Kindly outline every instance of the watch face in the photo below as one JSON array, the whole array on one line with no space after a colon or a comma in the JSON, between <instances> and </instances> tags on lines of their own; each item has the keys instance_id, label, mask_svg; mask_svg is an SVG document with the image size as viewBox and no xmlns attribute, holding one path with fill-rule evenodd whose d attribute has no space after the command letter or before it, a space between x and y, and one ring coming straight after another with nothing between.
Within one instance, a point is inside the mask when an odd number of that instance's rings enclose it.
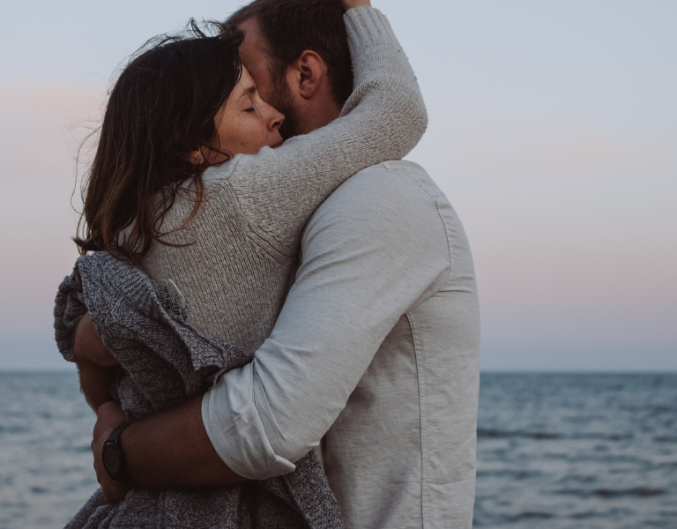
<instances>
[{"instance_id":1,"label":"watch face","mask_svg":"<svg viewBox=\"0 0 677 529\"><path fill-rule=\"evenodd\" d=\"M106 469L109 473L114 474L118 473L120 469L120 459L119 455L117 451L114 447L110 446L105 446L103 452L103 462Z\"/></svg>"}]
</instances>

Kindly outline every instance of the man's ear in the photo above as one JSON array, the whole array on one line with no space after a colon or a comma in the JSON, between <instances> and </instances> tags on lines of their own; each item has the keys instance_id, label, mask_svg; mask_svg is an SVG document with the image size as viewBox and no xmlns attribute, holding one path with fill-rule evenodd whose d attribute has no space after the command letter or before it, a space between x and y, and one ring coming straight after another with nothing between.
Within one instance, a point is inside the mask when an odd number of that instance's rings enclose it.
<instances>
[{"instance_id":1,"label":"man's ear","mask_svg":"<svg viewBox=\"0 0 677 529\"><path fill-rule=\"evenodd\" d=\"M305 50L296 61L294 66L297 71L295 76L298 83L298 89L299 95L305 99L312 99L318 91L323 82L327 72L327 68L321 57L315 52L311 50Z\"/></svg>"}]
</instances>

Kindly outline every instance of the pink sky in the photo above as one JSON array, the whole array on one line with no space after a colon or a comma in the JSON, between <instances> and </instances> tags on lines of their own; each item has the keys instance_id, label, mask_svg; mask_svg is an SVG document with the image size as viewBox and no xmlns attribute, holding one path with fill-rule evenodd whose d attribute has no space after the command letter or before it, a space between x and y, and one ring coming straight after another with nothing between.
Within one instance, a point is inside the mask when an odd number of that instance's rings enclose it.
<instances>
[{"instance_id":1,"label":"pink sky","mask_svg":"<svg viewBox=\"0 0 677 529\"><path fill-rule=\"evenodd\" d=\"M533 2L520 3L509 10L502 4L456 6L445 3L435 21L399 0L380 3L392 21L417 72L429 108L431 128L410 158L422 164L445 191L462 217L473 247L483 307L484 369L677 370L677 164L677 70L667 51L677 45L672 19L677 25L677 10L667 5L638 8L630 2L605 2L594 8L583 2L534 9ZM8 64L0 88L0 156L3 162L0 210L2 256L0 286L0 369L63 366L51 342L51 309L56 286L70 270L76 255L72 237L77 217L69 206L73 183L73 157L79 141L100 115L108 79L120 59L161 28L170 30L185 21L187 14L212 16L233 6L208 1L190 6L170 2L166 10L144 26L129 1L106 17L137 20L123 35L101 27L93 51L74 39L92 36L93 7L69 0L62 15L80 17L84 35L51 35L52 62L35 53ZM54 60L64 67L54 71Z\"/></svg>"}]
</instances>

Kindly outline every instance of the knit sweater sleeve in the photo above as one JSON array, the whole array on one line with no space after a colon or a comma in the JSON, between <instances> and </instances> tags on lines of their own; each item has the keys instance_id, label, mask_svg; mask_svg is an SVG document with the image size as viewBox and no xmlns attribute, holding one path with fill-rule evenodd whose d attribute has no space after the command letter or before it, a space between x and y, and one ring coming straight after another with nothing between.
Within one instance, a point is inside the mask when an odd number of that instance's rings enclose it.
<instances>
[{"instance_id":1,"label":"knit sweater sleeve","mask_svg":"<svg viewBox=\"0 0 677 529\"><path fill-rule=\"evenodd\" d=\"M263 148L258 154L238 156L231 163L236 164L227 182L232 188L248 225L267 244L286 255L296 252L303 228L314 211L338 186L358 171L385 161L400 159L410 152L420 140L427 126L427 114L415 75L385 16L371 6L349 9L344 16L354 71L354 90L336 121L309 134L290 139L277 149Z\"/></svg>"}]
</instances>

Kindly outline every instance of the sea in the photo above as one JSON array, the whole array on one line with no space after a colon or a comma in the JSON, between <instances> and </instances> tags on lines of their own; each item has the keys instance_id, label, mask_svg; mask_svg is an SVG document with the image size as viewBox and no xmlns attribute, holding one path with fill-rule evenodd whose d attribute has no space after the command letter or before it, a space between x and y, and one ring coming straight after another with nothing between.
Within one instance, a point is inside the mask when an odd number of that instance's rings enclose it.
<instances>
[{"instance_id":1,"label":"sea","mask_svg":"<svg viewBox=\"0 0 677 529\"><path fill-rule=\"evenodd\" d=\"M483 373L481 379L477 455L477 481L474 528L623 529L656 528L677 529L677 374L603 374ZM78 389L77 376L73 373L0 373L0 529L62 528L96 488L89 445L94 418Z\"/></svg>"}]
</instances>

